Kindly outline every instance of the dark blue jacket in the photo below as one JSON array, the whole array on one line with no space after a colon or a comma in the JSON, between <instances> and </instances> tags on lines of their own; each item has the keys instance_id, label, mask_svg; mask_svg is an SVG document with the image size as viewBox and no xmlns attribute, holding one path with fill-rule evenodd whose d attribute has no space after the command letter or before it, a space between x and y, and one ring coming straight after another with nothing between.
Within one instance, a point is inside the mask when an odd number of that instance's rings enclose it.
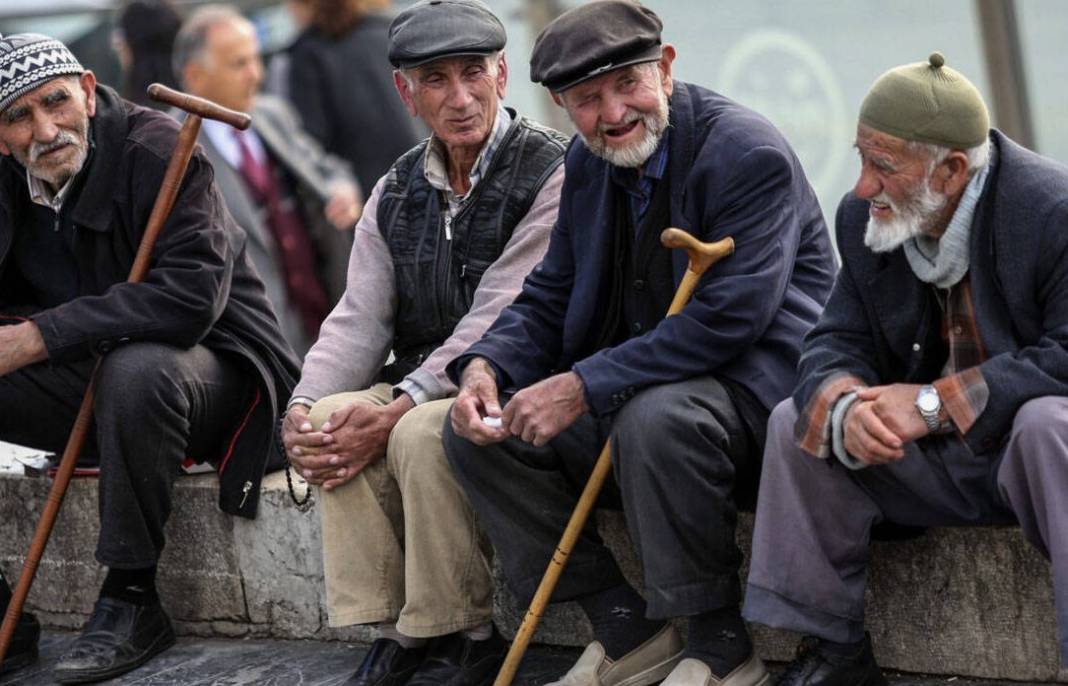
<instances>
[{"instance_id":1,"label":"dark blue jacket","mask_svg":"<svg viewBox=\"0 0 1068 686\"><path fill-rule=\"evenodd\" d=\"M964 438L975 454L994 452L1008 434L1017 410L1026 401L1043 395L1068 395L1068 167L1022 148L997 131L991 131L992 165L973 218L970 241L969 277L978 329L988 359L978 367L990 391L986 406ZM945 359L931 361L932 342L941 338L930 308L937 308L929 287L914 276L902 249L876 255L862 243L870 204L848 193L839 206L836 222L837 242L844 263L823 316L807 340L801 366L801 382L793 397L798 408L806 408L827 377L843 372L853 374L870 385L931 382Z\"/></svg>"},{"instance_id":2,"label":"dark blue jacket","mask_svg":"<svg viewBox=\"0 0 1068 686\"><path fill-rule=\"evenodd\" d=\"M449 368L455 376L473 355L489 359L508 377L501 386L522 388L556 372L574 370L583 380L591 410L599 416L616 410L641 388L715 373L743 384L770 408L792 391L803 336L816 322L833 282L834 266L829 237L816 198L795 155L781 134L765 118L709 90L677 81L670 102L670 141L671 223L708 242L731 236L736 242L736 253L709 269L682 314L663 320L655 329L610 348L597 349L600 319L606 311L610 288L611 242L618 189L609 177L609 164L594 155L576 138L569 147L559 215L544 261L530 274L514 304L505 309L483 338ZM680 281L687 263L685 251L674 251L675 285Z\"/></svg>"}]
</instances>

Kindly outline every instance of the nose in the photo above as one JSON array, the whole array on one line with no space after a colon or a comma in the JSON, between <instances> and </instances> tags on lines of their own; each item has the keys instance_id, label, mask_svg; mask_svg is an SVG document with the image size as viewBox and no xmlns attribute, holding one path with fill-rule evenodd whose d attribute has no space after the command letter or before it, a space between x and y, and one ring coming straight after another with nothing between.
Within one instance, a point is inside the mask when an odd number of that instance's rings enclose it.
<instances>
[{"instance_id":1,"label":"nose","mask_svg":"<svg viewBox=\"0 0 1068 686\"><path fill-rule=\"evenodd\" d=\"M34 140L40 143L48 143L53 141L59 133L59 128L49 116L40 114L34 117L33 124L33 134Z\"/></svg>"},{"instance_id":2,"label":"nose","mask_svg":"<svg viewBox=\"0 0 1068 686\"><path fill-rule=\"evenodd\" d=\"M856 182L853 190L855 195L860 198L868 201L881 193L882 187L876 175L867 164L862 164L860 174Z\"/></svg>"},{"instance_id":3,"label":"nose","mask_svg":"<svg viewBox=\"0 0 1068 686\"><path fill-rule=\"evenodd\" d=\"M628 109L627 105L622 98L615 97L614 95L610 95L602 99L601 116L602 121L609 126L616 125L621 123Z\"/></svg>"},{"instance_id":4,"label":"nose","mask_svg":"<svg viewBox=\"0 0 1068 686\"><path fill-rule=\"evenodd\" d=\"M450 107L459 110L463 110L472 102L473 98L467 86L462 81L455 81L450 85L448 95L447 102Z\"/></svg>"}]
</instances>

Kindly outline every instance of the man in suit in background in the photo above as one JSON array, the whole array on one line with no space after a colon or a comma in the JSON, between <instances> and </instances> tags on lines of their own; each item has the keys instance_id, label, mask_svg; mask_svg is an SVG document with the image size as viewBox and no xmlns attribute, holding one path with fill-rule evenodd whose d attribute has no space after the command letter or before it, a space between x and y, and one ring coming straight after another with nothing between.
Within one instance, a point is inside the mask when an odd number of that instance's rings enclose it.
<instances>
[{"instance_id":1,"label":"man in suit in background","mask_svg":"<svg viewBox=\"0 0 1068 686\"><path fill-rule=\"evenodd\" d=\"M250 112L254 120L249 130L242 132L206 119L199 139L215 170L215 181L235 219L249 234L250 255L265 284L288 341L301 356L315 339L320 325L343 290L352 229L362 210L361 194L345 161L327 153L304 131L296 113L283 99L257 92L264 73L254 26L231 6L215 5L200 8L187 19L174 42L175 70L187 92L212 100L232 109Z\"/></svg>"}]
</instances>

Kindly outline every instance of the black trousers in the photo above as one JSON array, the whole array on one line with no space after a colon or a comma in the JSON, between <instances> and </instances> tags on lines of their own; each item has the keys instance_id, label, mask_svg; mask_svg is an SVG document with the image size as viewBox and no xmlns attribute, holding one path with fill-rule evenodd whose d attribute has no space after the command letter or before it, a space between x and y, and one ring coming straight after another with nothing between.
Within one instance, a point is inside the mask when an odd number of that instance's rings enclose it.
<instances>
[{"instance_id":1,"label":"black trousers","mask_svg":"<svg viewBox=\"0 0 1068 686\"><path fill-rule=\"evenodd\" d=\"M96 378L94 423L79 464L99 464L99 506L101 530L96 553L97 561L112 568L141 568L155 564L164 545L163 527L171 511L171 490L180 465L187 456L202 460L220 455L252 397L254 384L229 358L200 345L187 350L156 343L135 343L118 348L105 357ZM69 365L35 364L0 378L0 439L62 453L83 396L93 361Z\"/></svg>"},{"instance_id":2,"label":"black trousers","mask_svg":"<svg viewBox=\"0 0 1068 686\"><path fill-rule=\"evenodd\" d=\"M530 602L607 436L612 439L614 475L603 491L598 506L622 509L643 565L649 618L664 618L690 615L741 603L741 588L738 576L741 554L734 540L739 500L753 507L768 413L744 388L709 376L648 388L634 396L614 417L598 420L587 414L546 446L536 448L516 438L481 448L454 434L448 421L443 436L448 457L502 564L508 583L522 603ZM554 594L553 601L573 599L623 582L622 574L591 520L582 532Z\"/></svg>"}]
</instances>

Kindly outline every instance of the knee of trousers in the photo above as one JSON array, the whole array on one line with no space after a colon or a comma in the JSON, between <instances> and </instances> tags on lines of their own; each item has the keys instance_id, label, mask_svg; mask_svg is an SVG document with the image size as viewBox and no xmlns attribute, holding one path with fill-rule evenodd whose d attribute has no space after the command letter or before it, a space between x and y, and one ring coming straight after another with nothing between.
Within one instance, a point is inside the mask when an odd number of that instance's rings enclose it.
<instances>
[{"instance_id":1,"label":"knee of trousers","mask_svg":"<svg viewBox=\"0 0 1068 686\"><path fill-rule=\"evenodd\" d=\"M1050 449L1059 446L1068 446L1068 398L1049 396L1031 399L1021 406L1014 418L1009 444L1015 449L1007 451L1007 455L1025 466L1039 461L1045 471L1053 467L1068 468L1068 450Z\"/></svg>"},{"instance_id":2,"label":"knee of trousers","mask_svg":"<svg viewBox=\"0 0 1068 686\"><path fill-rule=\"evenodd\" d=\"M629 467L647 466L654 471L662 471L666 461L693 460L699 452L702 462L710 459L709 451L700 450L701 444L726 445L727 432L711 413L702 416L700 428L695 422L695 415L684 394L680 394L672 384L665 384L647 388L638 393L622 407L613 423L611 436L614 456L618 467L622 458ZM693 449L678 450L671 447L681 443Z\"/></svg>"},{"instance_id":3,"label":"knee of trousers","mask_svg":"<svg viewBox=\"0 0 1068 686\"><path fill-rule=\"evenodd\" d=\"M184 387L184 367L177 357L180 350L172 346L156 343L134 343L118 347L104 358L95 378L94 405L98 419L113 415L125 421L148 414L154 415L161 406L188 405Z\"/></svg>"},{"instance_id":4,"label":"knee of trousers","mask_svg":"<svg viewBox=\"0 0 1068 686\"><path fill-rule=\"evenodd\" d=\"M446 460L442 437L442 431L452 400L430 401L417 406L408 411L395 425L390 435L386 459L390 471L401 484L412 478L418 478L439 481L442 477L451 478L451 470Z\"/></svg>"},{"instance_id":5,"label":"knee of trousers","mask_svg":"<svg viewBox=\"0 0 1068 686\"><path fill-rule=\"evenodd\" d=\"M451 408L445 416L442 427L441 439L447 462L455 473L464 473L481 462L479 455L482 451L479 446L456 434L452 427L451 418Z\"/></svg>"},{"instance_id":6,"label":"knee of trousers","mask_svg":"<svg viewBox=\"0 0 1068 686\"><path fill-rule=\"evenodd\" d=\"M308 412L308 420L315 430L319 430L333 412L353 402L367 402L375 405L372 394L368 391L349 391L326 396L315 402Z\"/></svg>"}]
</instances>

